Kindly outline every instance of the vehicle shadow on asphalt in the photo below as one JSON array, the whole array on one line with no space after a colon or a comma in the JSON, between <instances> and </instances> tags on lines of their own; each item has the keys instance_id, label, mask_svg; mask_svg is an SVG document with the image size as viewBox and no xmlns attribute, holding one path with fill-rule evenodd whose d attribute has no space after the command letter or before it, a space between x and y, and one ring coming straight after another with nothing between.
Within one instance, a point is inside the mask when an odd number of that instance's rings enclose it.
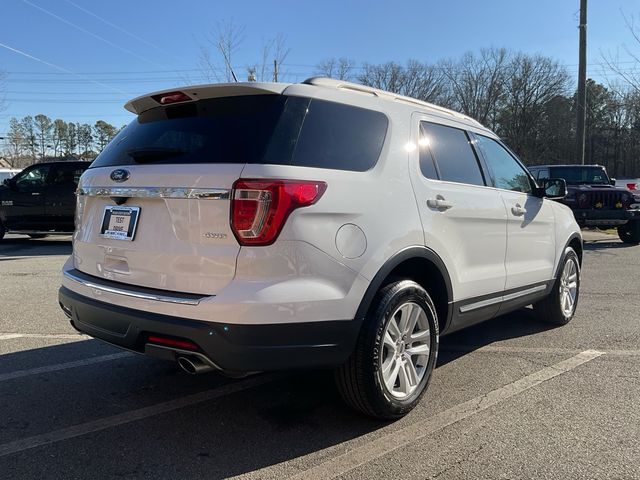
<instances>
[{"instance_id":1,"label":"vehicle shadow on asphalt","mask_svg":"<svg viewBox=\"0 0 640 480\"><path fill-rule=\"evenodd\" d=\"M438 366L442 366L483 347L493 343L515 338L525 337L556 328L557 326L536 320L532 308L523 308L510 313L442 337L440 341L440 347L438 359Z\"/></svg>"},{"instance_id":2,"label":"vehicle shadow on asphalt","mask_svg":"<svg viewBox=\"0 0 640 480\"><path fill-rule=\"evenodd\" d=\"M160 414L118 423L105 429L2 457L3 471L10 478L47 478L54 463L56 471L68 478L226 478L293 461L303 469L306 455L327 449L383 428L389 424L360 415L344 405L335 387L332 371L301 371L278 374L266 383L211 400L196 402ZM117 359L76 366L52 372L37 373L3 381L2 375L43 367L122 354L121 350L95 340L81 341L0 355L0 415L3 419L3 428L0 432L0 453L2 444L120 415L211 390L220 389L247 381L227 378L217 373L190 376L182 372L172 363L135 355L120 355ZM530 308L517 311L442 338L438 367L494 342L534 334L551 328L535 321Z\"/></svg>"},{"instance_id":3,"label":"vehicle shadow on asphalt","mask_svg":"<svg viewBox=\"0 0 640 480\"><path fill-rule=\"evenodd\" d=\"M62 237L56 237L41 239L31 239L27 237L21 238L6 238L0 241L0 261L12 259L19 257L46 256L55 255L70 255L72 251L71 237L66 236Z\"/></svg>"},{"instance_id":4,"label":"vehicle shadow on asphalt","mask_svg":"<svg viewBox=\"0 0 640 480\"><path fill-rule=\"evenodd\" d=\"M365 417L349 409L342 401L333 383L333 374L329 370L279 373L269 382L215 399L187 405L181 408L29 450L13 453L0 459L7 478L48 478L55 470L57 478L227 478L296 459L361 436L384 427L387 423ZM131 354L116 360L26 376L0 382L0 416L4 419L0 435L0 453L3 444L126 413L214 389L247 381L227 378L217 373L189 376L171 363ZM77 342L0 355L0 378L4 374L123 352L95 340Z\"/></svg>"},{"instance_id":5,"label":"vehicle shadow on asphalt","mask_svg":"<svg viewBox=\"0 0 640 480\"><path fill-rule=\"evenodd\" d=\"M584 250L593 251L612 249L636 248L640 248L638 245L631 244L616 240L610 240L585 241L583 245Z\"/></svg>"}]
</instances>

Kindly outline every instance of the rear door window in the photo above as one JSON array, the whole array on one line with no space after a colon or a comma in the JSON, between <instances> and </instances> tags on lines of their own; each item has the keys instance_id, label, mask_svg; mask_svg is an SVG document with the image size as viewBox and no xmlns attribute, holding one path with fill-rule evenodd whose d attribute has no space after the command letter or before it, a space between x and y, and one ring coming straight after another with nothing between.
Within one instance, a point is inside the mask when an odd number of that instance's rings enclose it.
<instances>
[{"instance_id":1,"label":"rear door window","mask_svg":"<svg viewBox=\"0 0 640 480\"><path fill-rule=\"evenodd\" d=\"M468 184L485 186L485 182L478 161L466 132L460 129L428 122L422 122L419 143L421 153L420 158L420 164L422 172L427 178L433 178L434 168L440 180Z\"/></svg>"},{"instance_id":2,"label":"rear door window","mask_svg":"<svg viewBox=\"0 0 640 480\"><path fill-rule=\"evenodd\" d=\"M93 163L92 167L127 165L138 163L266 163L360 171L368 170L376 164L385 139L388 121L386 116L379 112L338 103L307 98L278 95L253 95L207 99L187 104L155 108L143 113L119 134Z\"/></svg>"},{"instance_id":3,"label":"rear door window","mask_svg":"<svg viewBox=\"0 0 640 480\"><path fill-rule=\"evenodd\" d=\"M59 185L72 187L77 186L82 173L86 170L89 164L88 161L86 166L83 166L75 164L60 164L55 166L52 173L49 183L52 185Z\"/></svg>"}]
</instances>

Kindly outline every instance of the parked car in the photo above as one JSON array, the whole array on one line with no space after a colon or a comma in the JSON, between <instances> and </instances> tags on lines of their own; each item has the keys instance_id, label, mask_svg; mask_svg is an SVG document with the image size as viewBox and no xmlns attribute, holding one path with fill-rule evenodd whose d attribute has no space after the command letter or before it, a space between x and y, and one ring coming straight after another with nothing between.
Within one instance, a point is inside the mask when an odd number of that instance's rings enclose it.
<instances>
[{"instance_id":1,"label":"parked car","mask_svg":"<svg viewBox=\"0 0 640 480\"><path fill-rule=\"evenodd\" d=\"M189 87L142 96L129 102L125 108L138 115L97 158L81 179L72 257L64 265L59 301L75 329L123 348L176 362L190 374L217 369L231 374L294 368L335 368L338 388L348 405L378 418L398 418L412 409L424 393L436 363L439 336L533 303L538 319L564 325L573 318L579 294L583 238L569 208L546 198L551 191L558 198L566 192L564 180L549 180L540 189L525 168L495 134L467 116L410 98L337 80L313 78L299 84L238 83Z\"/></svg>"},{"instance_id":2,"label":"parked car","mask_svg":"<svg viewBox=\"0 0 640 480\"><path fill-rule=\"evenodd\" d=\"M20 170L18 169L4 168L0 168L0 185L2 185L4 181L5 180L12 177L16 174L20 172Z\"/></svg>"},{"instance_id":3,"label":"parked car","mask_svg":"<svg viewBox=\"0 0 640 480\"><path fill-rule=\"evenodd\" d=\"M542 180L552 177L564 179L567 184L568 194L559 201L571 208L579 225L588 227L617 228L618 235L623 242L633 244L640 244L640 196L632 191L626 186L615 186L615 180L610 179L604 167L599 165L542 165L528 167L535 179Z\"/></svg>"},{"instance_id":4,"label":"parked car","mask_svg":"<svg viewBox=\"0 0 640 480\"><path fill-rule=\"evenodd\" d=\"M27 234L32 238L41 238L53 234L72 234L74 229L75 193L80 176L89 167L90 162L65 161L61 162L38 163L26 168L11 178L5 179L0 188L0 241L6 233L16 233Z\"/></svg>"}]
</instances>

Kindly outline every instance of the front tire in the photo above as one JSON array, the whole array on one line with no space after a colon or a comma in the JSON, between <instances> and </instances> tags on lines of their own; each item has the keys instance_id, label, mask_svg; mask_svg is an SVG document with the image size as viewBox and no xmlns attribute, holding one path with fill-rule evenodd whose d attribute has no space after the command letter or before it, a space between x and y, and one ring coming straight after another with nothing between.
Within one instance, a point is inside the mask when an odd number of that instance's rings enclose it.
<instances>
[{"instance_id":1,"label":"front tire","mask_svg":"<svg viewBox=\"0 0 640 480\"><path fill-rule=\"evenodd\" d=\"M580 284L580 263L577 255L573 248L569 247L565 251L563 262L559 270L558 276L555 282L551 292L547 297L534 305L534 312L537 318L541 321L558 325L567 325L573 317L578 303Z\"/></svg>"},{"instance_id":2,"label":"front tire","mask_svg":"<svg viewBox=\"0 0 640 480\"><path fill-rule=\"evenodd\" d=\"M628 244L632 244L636 245L640 243L640 220L630 220L625 224L617 227L618 235L621 241Z\"/></svg>"},{"instance_id":3,"label":"front tire","mask_svg":"<svg viewBox=\"0 0 640 480\"><path fill-rule=\"evenodd\" d=\"M0 241L4 238L6 231L5 227L0 222Z\"/></svg>"},{"instance_id":4,"label":"front tire","mask_svg":"<svg viewBox=\"0 0 640 480\"><path fill-rule=\"evenodd\" d=\"M429 383L437 358L439 340L438 319L434 304L428 293L418 284L409 280L393 282L381 289L376 296L366 317L354 351L346 363L337 369L335 377L338 389L345 402L355 409L367 415L382 419L397 419L411 411L420 400Z\"/></svg>"}]
</instances>

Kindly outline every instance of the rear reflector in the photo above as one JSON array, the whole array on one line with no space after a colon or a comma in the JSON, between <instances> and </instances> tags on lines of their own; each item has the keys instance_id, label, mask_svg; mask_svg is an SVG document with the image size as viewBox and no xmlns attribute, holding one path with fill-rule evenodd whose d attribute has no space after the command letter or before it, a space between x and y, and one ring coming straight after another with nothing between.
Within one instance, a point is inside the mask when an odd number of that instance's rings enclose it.
<instances>
[{"instance_id":1,"label":"rear reflector","mask_svg":"<svg viewBox=\"0 0 640 480\"><path fill-rule=\"evenodd\" d=\"M148 343L156 344L180 349L195 350L199 349L198 345L193 342L186 340L182 340L152 335L148 337Z\"/></svg>"},{"instance_id":2,"label":"rear reflector","mask_svg":"<svg viewBox=\"0 0 640 480\"><path fill-rule=\"evenodd\" d=\"M318 181L278 180L248 180L240 179L234 183L231 207L231 224L234 234L240 245L264 246L272 244L277 238L291 212L296 209L314 204L323 194L327 187L326 183Z\"/></svg>"},{"instance_id":3,"label":"rear reflector","mask_svg":"<svg viewBox=\"0 0 640 480\"><path fill-rule=\"evenodd\" d=\"M163 105L181 102L189 101L193 100L189 96L184 93L179 91L171 92L152 96L154 100Z\"/></svg>"}]
</instances>

